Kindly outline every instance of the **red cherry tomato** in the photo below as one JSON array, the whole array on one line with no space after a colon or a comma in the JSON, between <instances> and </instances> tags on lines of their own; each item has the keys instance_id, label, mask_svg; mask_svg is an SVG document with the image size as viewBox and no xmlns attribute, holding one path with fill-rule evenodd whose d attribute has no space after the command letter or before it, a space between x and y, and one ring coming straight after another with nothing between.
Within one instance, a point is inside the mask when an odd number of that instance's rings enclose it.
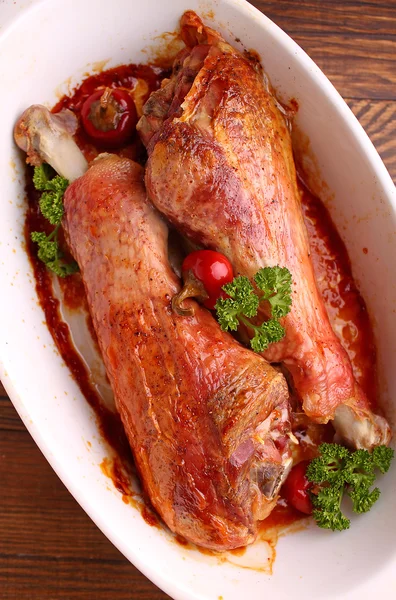
<instances>
[{"instance_id":1,"label":"red cherry tomato","mask_svg":"<svg viewBox=\"0 0 396 600\"><path fill-rule=\"evenodd\" d=\"M233 272L232 267L228 259L220 253L210 250L201 250L190 253L185 259L182 266L183 279L186 280L190 271L192 272L193 276L202 283L209 297L202 302L208 309L214 309L217 299L221 296L225 294L222 289L223 286L233 280Z\"/></svg>"},{"instance_id":2,"label":"red cherry tomato","mask_svg":"<svg viewBox=\"0 0 396 600\"><path fill-rule=\"evenodd\" d=\"M135 105L132 97L126 90L118 89L104 88L96 91L86 99L82 107L81 114L83 127L90 138L99 145L111 148L122 146L132 135L135 129L137 121L137 115Z\"/></svg>"},{"instance_id":3,"label":"red cherry tomato","mask_svg":"<svg viewBox=\"0 0 396 600\"><path fill-rule=\"evenodd\" d=\"M293 467L283 487L283 492L285 497L289 504L299 511L305 514L312 514L313 507L309 493L309 489L312 488L312 483L307 480L306 471L309 461L303 461Z\"/></svg>"}]
</instances>

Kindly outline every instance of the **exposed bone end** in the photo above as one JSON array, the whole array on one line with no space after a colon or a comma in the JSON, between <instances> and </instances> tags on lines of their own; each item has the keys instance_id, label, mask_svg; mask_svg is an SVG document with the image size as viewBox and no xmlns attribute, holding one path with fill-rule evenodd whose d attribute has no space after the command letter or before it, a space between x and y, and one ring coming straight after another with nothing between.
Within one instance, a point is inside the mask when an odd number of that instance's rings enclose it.
<instances>
[{"instance_id":1,"label":"exposed bone end","mask_svg":"<svg viewBox=\"0 0 396 600\"><path fill-rule=\"evenodd\" d=\"M384 444L385 445L389 444L391 437L391 430L386 420L382 417L369 412L365 415L359 414L348 405L344 404L339 406L336 410L333 423L336 432L335 441L340 441L353 448L370 450L375 446Z\"/></svg>"},{"instance_id":2,"label":"exposed bone end","mask_svg":"<svg viewBox=\"0 0 396 600\"><path fill-rule=\"evenodd\" d=\"M46 107L39 105L32 105L21 116L14 128L14 138L16 143L27 155L26 162L34 166L38 166L45 162L51 165L58 174L63 176L71 182L84 174L88 167L87 161L78 147L73 138L78 126L78 119L73 112L66 109L56 114L51 113Z\"/></svg>"}]
</instances>

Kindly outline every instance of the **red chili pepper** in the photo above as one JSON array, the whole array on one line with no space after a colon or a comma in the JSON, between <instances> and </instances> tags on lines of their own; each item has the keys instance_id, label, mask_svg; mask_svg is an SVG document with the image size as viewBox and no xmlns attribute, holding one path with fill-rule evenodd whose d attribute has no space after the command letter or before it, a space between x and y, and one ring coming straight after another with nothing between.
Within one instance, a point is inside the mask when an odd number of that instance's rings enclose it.
<instances>
[{"instance_id":1,"label":"red chili pepper","mask_svg":"<svg viewBox=\"0 0 396 600\"><path fill-rule=\"evenodd\" d=\"M132 97L126 90L118 89L105 88L96 91L85 100L81 110L82 124L89 137L98 145L113 148L121 146L131 137L135 129L137 121L137 115L135 105Z\"/></svg>"},{"instance_id":2,"label":"red chili pepper","mask_svg":"<svg viewBox=\"0 0 396 600\"><path fill-rule=\"evenodd\" d=\"M293 467L283 487L284 496L290 505L302 513L310 515L313 510L312 502L308 491L311 489L313 484L309 482L306 476L306 471L309 461L303 461Z\"/></svg>"},{"instance_id":3,"label":"red chili pepper","mask_svg":"<svg viewBox=\"0 0 396 600\"><path fill-rule=\"evenodd\" d=\"M182 265L182 272L184 281L186 282L191 272L195 279L201 282L208 297L203 300L203 304L210 309L214 309L216 302L220 296L225 295L222 289L223 286L233 280L233 272L232 267L229 261L223 254L210 250L201 250L190 253L185 259Z\"/></svg>"}]
</instances>

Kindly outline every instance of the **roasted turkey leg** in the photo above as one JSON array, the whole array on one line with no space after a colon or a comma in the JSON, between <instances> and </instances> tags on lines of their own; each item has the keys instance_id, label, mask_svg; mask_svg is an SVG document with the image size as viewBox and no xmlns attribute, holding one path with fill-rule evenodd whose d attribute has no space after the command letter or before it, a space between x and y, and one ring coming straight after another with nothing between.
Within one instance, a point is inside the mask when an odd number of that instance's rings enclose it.
<instances>
[{"instance_id":1,"label":"roasted turkey leg","mask_svg":"<svg viewBox=\"0 0 396 600\"><path fill-rule=\"evenodd\" d=\"M366 397L354 378L349 358L333 331L315 281L308 240L299 199L290 135L285 116L265 83L257 61L240 53L228 44L214 31L205 27L195 13L188 10L181 19L182 35L187 47L177 59L172 77L148 101L138 127L149 152L146 177L148 194L153 203L183 233L197 243L224 253L232 262L236 273L252 278L261 266L287 266L293 277L293 303L291 312L283 321L287 334L282 342L271 345L264 355L268 361L284 363L290 372L306 413L314 422L323 423L333 420L338 436L351 446L368 448L389 441L390 431L385 419L372 413Z\"/></svg>"},{"instance_id":2,"label":"roasted turkey leg","mask_svg":"<svg viewBox=\"0 0 396 600\"><path fill-rule=\"evenodd\" d=\"M69 186L64 197L65 215L63 224L69 245L80 267L95 328L108 375L141 478L153 505L171 530L200 545L215 550L225 550L245 545L255 540L258 520L266 517L274 506L279 488L291 462L288 446L290 430L287 386L282 374L271 367L264 359L241 346L229 335L221 331L212 315L193 301L187 301L195 316L184 318L177 315L171 309L171 297L180 290L179 281L169 266L167 256L167 227L157 212L146 201L142 168L128 159L106 155L96 159L86 174Z\"/></svg>"}]
</instances>

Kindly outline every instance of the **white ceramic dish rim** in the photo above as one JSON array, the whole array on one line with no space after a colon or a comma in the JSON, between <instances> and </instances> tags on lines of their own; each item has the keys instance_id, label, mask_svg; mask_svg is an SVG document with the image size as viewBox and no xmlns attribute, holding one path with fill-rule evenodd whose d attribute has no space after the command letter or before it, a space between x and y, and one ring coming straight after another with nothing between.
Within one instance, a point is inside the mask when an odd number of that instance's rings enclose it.
<instances>
[{"instance_id":1,"label":"white ceramic dish rim","mask_svg":"<svg viewBox=\"0 0 396 600\"><path fill-rule=\"evenodd\" d=\"M242 0L223 0L223 4L237 5L239 11L252 16L265 25L267 34L272 35L278 44L286 48L289 53L293 54L311 78L315 85L321 88L336 109L339 117L352 132L366 157L373 167L381 185L385 191L389 204L396 214L395 187L385 167L370 140L339 94L325 76L303 50L280 29L259 11ZM24 408L23 396L20 392L20 382L7 378L7 354L2 346L0 374L8 393L31 435L53 468L79 503L110 540L144 573L155 583L167 593L176 598L185 599L194 599L199 598L190 590L182 589L166 577L152 570L148 561L140 557L137 553L131 554L130 548L126 546L123 539L118 538L103 520L100 513L78 488L78 484L69 473L65 472L60 461L43 439L39 428L27 418ZM35 2L32 6L25 9L18 7L14 13L5 14L9 19L8 27L0 35L5 37L17 23L17 19L28 18L31 10L35 10L39 2ZM396 566L396 561L390 562L382 576L387 577L386 573ZM5 26L6 18L2 24Z\"/></svg>"}]
</instances>

